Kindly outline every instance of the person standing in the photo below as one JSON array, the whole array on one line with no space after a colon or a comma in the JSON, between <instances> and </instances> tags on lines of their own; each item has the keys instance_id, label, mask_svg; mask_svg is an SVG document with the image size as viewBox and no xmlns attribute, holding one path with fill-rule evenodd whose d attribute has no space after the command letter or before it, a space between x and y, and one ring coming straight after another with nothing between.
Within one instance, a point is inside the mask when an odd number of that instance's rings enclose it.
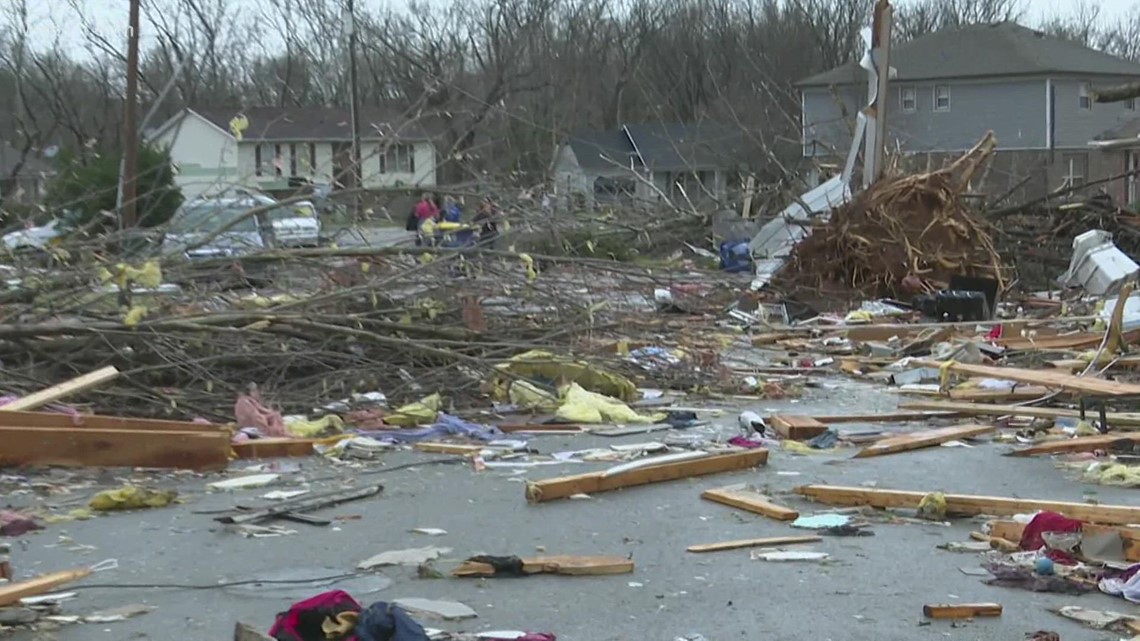
<instances>
[{"instance_id":1,"label":"person standing","mask_svg":"<svg viewBox=\"0 0 1140 641\"><path fill-rule=\"evenodd\" d=\"M498 224L499 213L489 196L480 203L478 211L473 221L480 226L479 237L479 245L489 249L494 249L495 244L499 235Z\"/></svg>"},{"instance_id":2,"label":"person standing","mask_svg":"<svg viewBox=\"0 0 1140 641\"><path fill-rule=\"evenodd\" d=\"M424 193L420 201L415 208L415 216L418 228L417 244L426 244L431 243L434 239L434 223L439 215L439 210L432 199L432 194L428 193ZM431 225L432 230L425 230L425 224ZM431 232L430 238L426 232Z\"/></svg>"},{"instance_id":3,"label":"person standing","mask_svg":"<svg viewBox=\"0 0 1140 641\"><path fill-rule=\"evenodd\" d=\"M450 196L445 196L441 213L444 222L459 223L462 217L462 211L454 197Z\"/></svg>"}]
</instances>

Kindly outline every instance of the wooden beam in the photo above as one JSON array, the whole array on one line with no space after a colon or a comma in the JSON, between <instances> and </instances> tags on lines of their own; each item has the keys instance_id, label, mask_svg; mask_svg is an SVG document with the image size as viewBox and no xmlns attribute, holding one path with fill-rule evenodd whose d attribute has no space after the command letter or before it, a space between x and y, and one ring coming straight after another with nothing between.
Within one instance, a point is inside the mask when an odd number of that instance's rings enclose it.
<instances>
[{"instance_id":1,"label":"wooden beam","mask_svg":"<svg viewBox=\"0 0 1140 641\"><path fill-rule=\"evenodd\" d=\"M950 362L947 366L950 371L969 375L1011 380L1068 392L1104 396L1140 396L1140 385L1087 377L1080 377L1059 372L979 365ZM918 361L917 366L941 367L943 363L936 361Z\"/></svg>"},{"instance_id":2,"label":"wooden beam","mask_svg":"<svg viewBox=\"0 0 1140 641\"><path fill-rule=\"evenodd\" d=\"M701 498L707 500L771 518L778 521L792 521L799 518L799 513L792 509L775 504L762 495L754 491L728 488L708 490L702 493Z\"/></svg>"},{"instance_id":3,"label":"wooden beam","mask_svg":"<svg viewBox=\"0 0 1140 641\"><path fill-rule=\"evenodd\" d=\"M1000 516L1008 516L1039 511L1053 511L1077 520L1110 525L1125 525L1140 522L1140 507L1104 505L1054 501L969 495L945 494L947 512L954 515L973 516L982 514ZM869 506L879 508L917 508L926 492L874 489L855 487L816 485L796 487L793 492L825 504L839 506Z\"/></svg>"},{"instance_id":4,"label":"wooden beam","mask_svg":"<svg viewBox=\"0 0 1140 641\"><path fill-rule=\"evenodd\" d=\"M985 425L959 425L892 436L878 441L857 453L853 458L864 458L884 455L920 449L963 438L969 438L995 431L997 427Z\"/></svg>"},{"instance_id":5,"label":"wooden beam","mask_svg":"<svg viewBox=\"0 0 1140 641\"><path fill-rule=\"evenodd\" d=\"M173 431L188 432L196 431L209 432L230 431L230 425L209 423L131 418L83 414L75 415L53 412L9 411L0 412L0 426L32 428L42 427L84 429Z\"/></svg>"},{"instance_id":6,"label":"wooden beam","mask_svg":"<svg viewBox=\"0 0 1140 641\"><path fill-rule=\"evenodd\" d=\"M915 401L899 404L900 408L955 411L963 415L978 416L1015 416L1041 418L1079 418L1080 414L1078 409L1035 407L1014 405L980 404L945 401ZM1113 428L1124 429L1140 427L1140 413L1129 413L1109 412L1106 419ZM1093 412L1088 416L1096 416Z\"/></svg>"},{"instance_id":7,"label":"wooden beam","mask_svg":"<svg viewBox=\"0 0 1140 641\"><path fill-rule=\"evenodd\" d=\"M540 574L553 574L565 576L601 576L632 573L635 569L633 560L627 557L613 556L573 556L563 555L522 558L522 572L529 575ZM495 576L495 569L491 564L473 561L467 561L452 571L453 576L465 578Z\"/></svg>"},{"instance_id":8,"label":"wooden beam","mask_svg":"<svg viewBox=\"0 0 1140 641\"><path fill-rule=\"evenodd\" d=\"M771 415L768 421L775 430L786 439L797 440L809 440L827 431L828 426L817 420L808 416L782 415Z\"/></svg>"},{"instance_id":9,"label":"wooden beam","mask_svg":"<svg viewBox=\"0 0 1140 641\"><path fill-rule=\"evenodd\" d=\"M82 392L110 381L119 376L119 372L114 366L108 366L98 370L88 373L15 400L0 407L0 411L19 411L34 410L72 395Z\"/></svg>"},{"instance_id":10,"label":"wooden beam","mask_svg":"<svg viewBox=\"0 0 1140 641\"><path fill-rule=\"evenodd\" d=\"M571 431L576 432L584 432L588 429L582 425L574 424L529 423L523 423L519 424L501 424L496 426L504 433L529 432L538 432L549 431L558 433L562 433Z\"/></svg>"},{"instance_id":11,"label":"wooden beam","mask_svg":"<svg viewBox=\"0 0 1140 641\"><path fill-rule=\"evenodd\" d=\"M951 400L970 402L991 402L1032 400L1040 398L1048 394L1048 390L1043 387L1022 385L1011 389L999 390L977 389L953 389L949 391L948 395Z\"/></svg>"},{"instance_id":12,"label":"wooden beam","mask_svg":"<svg viewBox=\"0 0 1140 641\"><path fill-rule=\"evenodd\" d=\"M997 603L980 603L976 604L928 604L923 607L924 617L936 619L963 619L979 617L994 617L1001 616L1003 609L1002 605Z\"/></svg>"},{"instance_id":13,"label":"wooden beam","mask_svg":"<svg viewBox=\"0 0 1140 641\"><path fill-rule=\"evenodd\" d=\"M811 416L815 421L829 425L834 424L857 423L886 423L920 421L942 418L956 418L958 414L951 412L895 412L891 413L863 414L859 415L837 415Z\"/></svg>"},{"instance_id":14,"label":"wooden beam","mask_svg":"<svg viewBox=\"0 0 1140 641\"><path fill-rule=\"evenodd\" d=\"M1045 361L1046 366L1074 373L1082 371L1089 365L1088 361L1080 359L1064 359L1066 360ZM1110 369L1131 369L1140 368L1140 356L1125 356L1113 359L1110 363L1105 363L1105 365L1110 365Z\"/></svg>"},{"instance_id":15,"label":"wooden beam","mask_svg":"<svg viewBox=\"0 0 1140 641\"><path fill-rule=\"evenodd\" d=\"M124 467L165 468L200 470L222 470L227 466L231 454L230 435L225 432L189 432L125 430L0 427L0 466Z\"/></svg>"},{"instance_id":16,"label":"wooden beam","mask_svg":"<svg viewBox=\"0 0 1140 641\"><path fill-rule=\"evenodd\" d=\"M615 475L605 476L605 472L594 472L527 483L525 496L531 504L566 498L578 494L590 494L610 491L623 488L732 471L749 469L766 463L768 456L767 449L755 449L746 451L712 456L693 460L662 464Z\"/></svg>"},{"instance_id":17,"label":"wooden beam","mask_svg":"<svg viewBox=\"0 0 1140 641\"><path fill-rule=\"evenodd\" d=\"M253 439L233 444L233 449L239 459L306 457L315 454L314 445L323 439L273 438L263 438L261 439Z\"/></svg>"},{"instance_id":18,"label":"wooden beam","mask_svg":"<svg viewBox=\"0 0 1140 641\"><path fill-rule=\"evenodd\" d=\"M700 544L689 546L686 551L693 553L705 553L756 547L771 547L795 544L811 543L822 541L822 537L811 535L807 536L794 536L759 538L738 540L707 544Z\"/></svg>"},{"instance_id":19,"label":"wooden beam","mask_svg":"<svg viewBox=\"0 0 1140 641\"><path fill-rule=\"evenodd\" d=\"M0 585L0 607L12 605L27 597L35 596L47 593L62 585L76 581L91 575L93 570L85 568L80 569L61 571L38 576L28 580Z\"/></svg>"},{"instance_id":20,"label":"wooden beam","mask_svg":"<svg viewBox=\"0 0 1140 641\"><path fill-rule=\"evenodd\" d=\"M1112 532L1120 536L1123 546L1123 553L1124 559L1130 562L1140 562L1140 529L1136 528L1108 526L1092 523L1083 523L1082 532L1097 535ZM1021 540L1025 524L1010 520L996 520L989 522L991 536L1017 542Z\"/></svg>"},{"instance_id":21,"label":"wooden beam","mask_svg":"<svg viewBox=\"0 0 1140 641\"><path fill-rule=\"evenodd\" d=\"M1097 436L1081 437L1050 441L1011 451L1007 455L1014 456L1030 456L1050 454L1077 452L1085 452L1103 449L1107 450L1115 447L1140 444L1140 432L1130 434L1109 434Z\"/></svg>"},{"instance_id":22,"label":"wooden beam","mask_svg":"<svg viewBox=\"0 0 1140 641\"><path fill-rule=\"evenodd\" d=\"M469 456L475 456L486 447L477 445L435 442L421 442L415 444L413 448L419 451L431 453L446 454Z\"/></svg>"}]
</instances>

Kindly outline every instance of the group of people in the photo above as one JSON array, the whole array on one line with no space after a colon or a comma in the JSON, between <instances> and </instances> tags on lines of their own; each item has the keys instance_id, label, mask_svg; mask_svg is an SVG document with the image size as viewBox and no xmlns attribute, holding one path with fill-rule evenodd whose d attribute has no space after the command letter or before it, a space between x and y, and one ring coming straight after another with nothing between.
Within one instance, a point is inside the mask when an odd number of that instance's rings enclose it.
<instances>
[{"instance_id":1,"label":"group of people","mask_svg":"<svg viewBox=\"0 0 1140 641\"><path fill-rule=\"evenodd\" d=\"M417 232L416 246L436 246L444 235L438 230L439 223L462 223L462 210L453 196L446 196L441 200L429 193L424 193L421 199L415 206L409 217L407 230ZM501 218L501 212L490 197L484 197L480 203L472 222L478 226L478 246L493 248L499 233L498 222Z\"/></svg>"}]
</instances>

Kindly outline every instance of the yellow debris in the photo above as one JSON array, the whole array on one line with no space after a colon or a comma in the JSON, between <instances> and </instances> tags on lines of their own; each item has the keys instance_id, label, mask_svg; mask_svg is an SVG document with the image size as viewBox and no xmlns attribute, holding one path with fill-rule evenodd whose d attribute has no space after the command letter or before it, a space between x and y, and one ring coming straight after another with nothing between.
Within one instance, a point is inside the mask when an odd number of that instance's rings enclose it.
<instances>
[{"instance_id":1,"label":"yellow debris","mask_svg":"<svg viewBox=\"0 0 1140 641\"><path fill-rule=\"evenodd\" d=\"M134 486L127 485L117 489L100 492L92 498L89 504L90 508L97 511L113 511L163 507L167 506L177 498L178 494L176 490L155 490Z\"/></svg>"}]
</instances>

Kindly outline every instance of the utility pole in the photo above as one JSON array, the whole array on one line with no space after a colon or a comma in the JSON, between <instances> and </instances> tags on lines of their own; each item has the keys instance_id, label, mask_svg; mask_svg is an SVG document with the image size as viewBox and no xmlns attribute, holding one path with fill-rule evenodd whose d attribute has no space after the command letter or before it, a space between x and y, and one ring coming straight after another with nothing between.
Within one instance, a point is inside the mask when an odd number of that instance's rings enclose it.
<instances>
[{"instance_id":1,"label":"utility pole","mask_svg":"<svg viewBox=\"0 0 1140 641\"><path fill-rule=\"evenodd\" d=\"M126 99L123 128L123 188L122 207L119 213L120 225L122 229L130 229L137 225L138 154L139 150L138 111L138 86L140 7L141 0L129 0L130 6L126 79Z\"/></svg>"},{"instance_id":2,"label":"utility pole","mask_svg":"<svg viewBox=\"0 0 1140 641\"><path fill-rule=\"evenodd\" d=\"M889 59L893 9L888 0L879 0L875 6L873 15L871 48L872 64L876 72L874 91L875 99L871 107L870 119L873 126L872 135L868 136L864 160L864 188L868 187L881 178L884 169L887 140L888 91L890 70Z\"/></svg>"},{"instance_id":3,"label":"utility pole","mask_svg":"<svg viewBox=\"0 0 1140 641\"><path fill-rule=\"evenodd\" d=\"M356 49L357 43L357 30L356 26L354 0L346 0L347 6L348 51L349 61L350 103L352 147L352 163L353 187L359 190L362 182L360 126L358 80ZM355 199L357 211L355 213L358 217L360 213L360 205L359 196Z\"/></svg>"}]
</instances>

